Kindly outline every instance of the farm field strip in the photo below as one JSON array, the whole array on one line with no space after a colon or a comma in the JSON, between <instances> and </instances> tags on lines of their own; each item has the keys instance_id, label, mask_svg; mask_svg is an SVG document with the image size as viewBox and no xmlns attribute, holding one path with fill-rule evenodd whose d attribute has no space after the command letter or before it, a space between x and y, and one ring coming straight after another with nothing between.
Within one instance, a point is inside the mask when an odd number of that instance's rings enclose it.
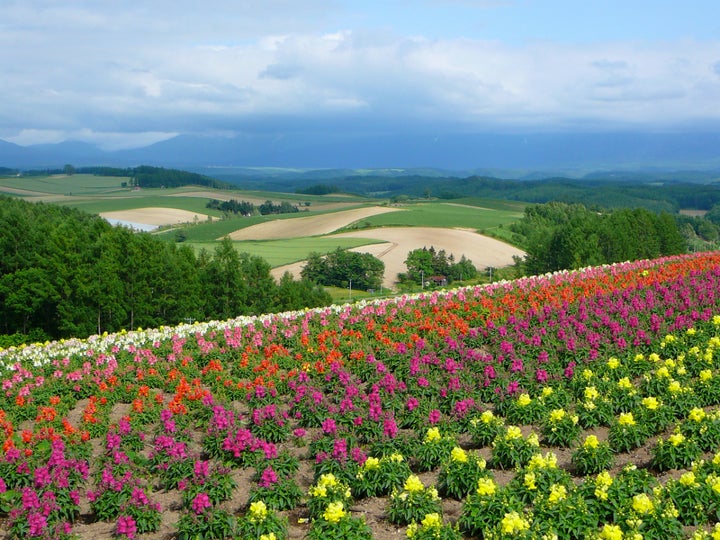
<instances>
[{"instance_id":1,"label":"farm field strip","mask_svg":"<svg viewBox=\"0 0 720 540\"><path fill-rule=\"evenodd\" d=\"M0 410L0 519L7 536L157 538L170 534L182 538L339 538L350 529L356 538L392 539L407 533L412 538L635 538L712 538L720 513L720 373L716 364L720 340L720 253L706 253L565 272L484 286L311 310L68 340L0 351L3 395Z\"/></svg>"}]
</instances>

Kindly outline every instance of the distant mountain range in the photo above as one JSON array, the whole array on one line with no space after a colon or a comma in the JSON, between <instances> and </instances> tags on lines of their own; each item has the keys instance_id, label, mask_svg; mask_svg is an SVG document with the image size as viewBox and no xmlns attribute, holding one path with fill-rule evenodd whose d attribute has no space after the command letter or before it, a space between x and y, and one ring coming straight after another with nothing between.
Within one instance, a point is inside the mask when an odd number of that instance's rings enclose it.
<instances>
[{"instance_id":1,"label":"distant mountain range","mask_svg":"<svg viewBox=\"0 0 720 540\"><path fill-rule=\"evenodd\" d=\"M720 169L720 133L633 133L565 134L518 134L390 135L370 136L354 135L334 136L305 134L222 137L182 135L144 147L126 150L106 151L88 143L76 142L22 146L0 140L0 167L27 169L61 168L65 165L131 167L141 164L186 169L233 168L354 169L407 168L458 171L468 174L493 174L508 177L531 177L535 174L549 175L582 176L594 170L632 170L636 171Z\"/></svg>"}]
</instances>

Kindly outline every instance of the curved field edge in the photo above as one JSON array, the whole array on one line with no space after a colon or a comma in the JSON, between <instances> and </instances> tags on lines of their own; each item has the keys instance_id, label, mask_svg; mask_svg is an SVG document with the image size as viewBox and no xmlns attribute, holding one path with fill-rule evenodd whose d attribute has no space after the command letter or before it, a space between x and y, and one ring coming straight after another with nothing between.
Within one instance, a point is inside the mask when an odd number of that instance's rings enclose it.
<instances>
[{"instance_id":1,"label":"curved field edge","mask_svg":"<svg viewBox=\"0 0 720 540\"><path fill-rule=\"evenodd\" d=\"M107 429L117 430L126 417L130 431L118 444L130 444L131 434L145 434L139 460L146 467L133 473L152 499L165 503L161 531L142 536L149 538L175 533L178 520L193 511L183 505L179 489L162 489L162 474L146 465L170 439L186 443L187 461L228 462L237 485L229 501L216 505L241 519L247 514L248 494L259 487L251 474L270 463L280 471L283 451L300 458L300 469L291 476L305 494L297 506L280 514L290 519L289 538L301 538L313 525L297 521L308 516L308 490L321 467L352 479L364 456L390 448L403 453L424 484L438 483L448 458L424 471L419 459L429 443L428 425L435 425L442 438L483 456L496 483L519 498L531 496L522 487L528 468L500 467L492 444L480 444L471 425L491 410L509 426L518 416L511 411L525 392L546 414L560 405L576 413L588 386L597 385L617 404L627 399L628 388L617 383L626 378L637 391L627 406L640 414L643 397L656 397L672 410L672 421L634 450L618 452L610 472L618 484L625 481L625 465L632 463L653 476L641 490L657 508L666 508L672 483L689 465L673 475L656 473L650 466L653 443L685 425L695 407L711 412L720 404L719 378L712 360L718 346L720 255L713 253L593 268L453 291L268 316L164 328L1 350L4 392L2 414L3 464L16 447L35 470L47 467L42 461L47 439L67 442L66 450L88 448L93 472L108 455ZM394 538L405 528L388 522L388 495L356 500L349 508L357 516L364 511L376 539ZM84 482L78 484L80 504L74 530L85 537L114 533L115 520L96 520ZM261 446L238 454L216 447L218 415L233 414L233 434L246 433ZM564 485L546 452L553 452L559 470L573 476L571 454L582 442L567 447L538 446L544 460L537 475L550 471ZM461 522L471 501L441 497L445 522ZM540 488L537 503L526 515L540 531L549 521L539 510L548 502L551 484ZM715 478L714 447L702 453L707 465L693 469L703 481ZM573 498L596 480L594 476L577 477L565 487ZM523 440L543 431L545 416L520 426ZM618 502L618 510L638 520L632 502L639 491ZM257 413L270 407L278 413L271 426L257 421ZM614 423L583 430L605 441ZM672 533L677 518L668 513L660 524ZM712 526L709 518L700 525L682 526L683 534ZM666 374L683 390L674 397ZM276 429L280 435L277 444L266 441Z\"/></svg>"}]
</instances>

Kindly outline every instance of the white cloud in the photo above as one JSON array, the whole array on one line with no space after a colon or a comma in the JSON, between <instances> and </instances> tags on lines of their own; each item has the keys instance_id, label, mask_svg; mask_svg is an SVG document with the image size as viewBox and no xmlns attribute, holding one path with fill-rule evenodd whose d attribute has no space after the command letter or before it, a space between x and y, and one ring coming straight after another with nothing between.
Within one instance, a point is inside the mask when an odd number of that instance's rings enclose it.
<instances>
[{"instance_id":1,"label":"white cloud","mask_svg":"<svg viewBox=\"0 0 720 540\"><path fill-rule=\"evenodd\" d=\"M426 125L431 132L437 126L457 130L598 128L630 126L650 129L700 121L720 123L717 97L720 93L720 40L615 41L567 44L539 41L516 44L468 37L446 38L400 35L387 28L339 26L342 2L311 0L300 5L289 0L246 1L197 3L188 1L104 1L102 10L91 0L62 3L50 0L10 1L0 25L0 64L2 68L0 132L8 140L30 142L74 137L109 145L139 137L151 140L169 133L256 129L264 118L273 118L272 128L282 132L283 120L317 130L329 119L348 130ZM490 8L498 2L459 2Z\"/></svg>"}]
</instances>

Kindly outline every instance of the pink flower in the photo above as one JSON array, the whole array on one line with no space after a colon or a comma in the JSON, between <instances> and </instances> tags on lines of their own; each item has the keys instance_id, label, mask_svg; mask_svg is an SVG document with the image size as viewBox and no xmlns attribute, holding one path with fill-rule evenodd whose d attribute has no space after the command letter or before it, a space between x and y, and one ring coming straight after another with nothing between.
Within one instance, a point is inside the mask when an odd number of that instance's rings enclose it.
<instances>
[{"instance_id":1,"label":"pink flower","mask_svg":"<svg viewBox=\"0 0 720 540\"><path fill-rule=\"evenodd\" d=\"M322 423L322 431L326 434L334 435L337 431L337 426L335 420L331 418L327 418Z\"/></svg>"},{"instance_id":2,"label":"pink flower","mask_svg":"<svg viewBox=\"0 0 720 540\"><path fill-rule=\"evenodd\" d=\"M192 503L192 507L193 511L197 514L202 514L206 509L211 507L212 505L208 495L204 492L199 492L195 497Z\"/></svg>"},{"instance_id":3,"label":"pink flower","mask_svg":"<svg viewBox=\"0 0 720 540\"><path fill-rule=\"evenodd\" d=\"M429 419L430 424L435 424L439 422L441 417L441 413L438 409L434 409L430 411L428 421Z\"/></svg>"},{"instance_id":4,"label":"pink flower","mask_svg":"<svg viewBox=\"0 0 720 540\"><path fill-rule=\"evenodd\" d=\"M272 467L268 467L264 469L264 470L258 483L260 487L264 487L267 488L272 486L278 482L278 478L277 474Z\"/></svg>"},{"instance_id":5,"label":"pink flower","mask_svg":"<svg viewBox=\"0 0 720 540\"><path fill-rule=\"evenodd\" d=\"M137 526L136 522L133 517L124 515L118 517L116 525L116 534L119 536L123 535L130 539L134 539L136 535L137 531Z\"/></svg>"}]
</instances>

